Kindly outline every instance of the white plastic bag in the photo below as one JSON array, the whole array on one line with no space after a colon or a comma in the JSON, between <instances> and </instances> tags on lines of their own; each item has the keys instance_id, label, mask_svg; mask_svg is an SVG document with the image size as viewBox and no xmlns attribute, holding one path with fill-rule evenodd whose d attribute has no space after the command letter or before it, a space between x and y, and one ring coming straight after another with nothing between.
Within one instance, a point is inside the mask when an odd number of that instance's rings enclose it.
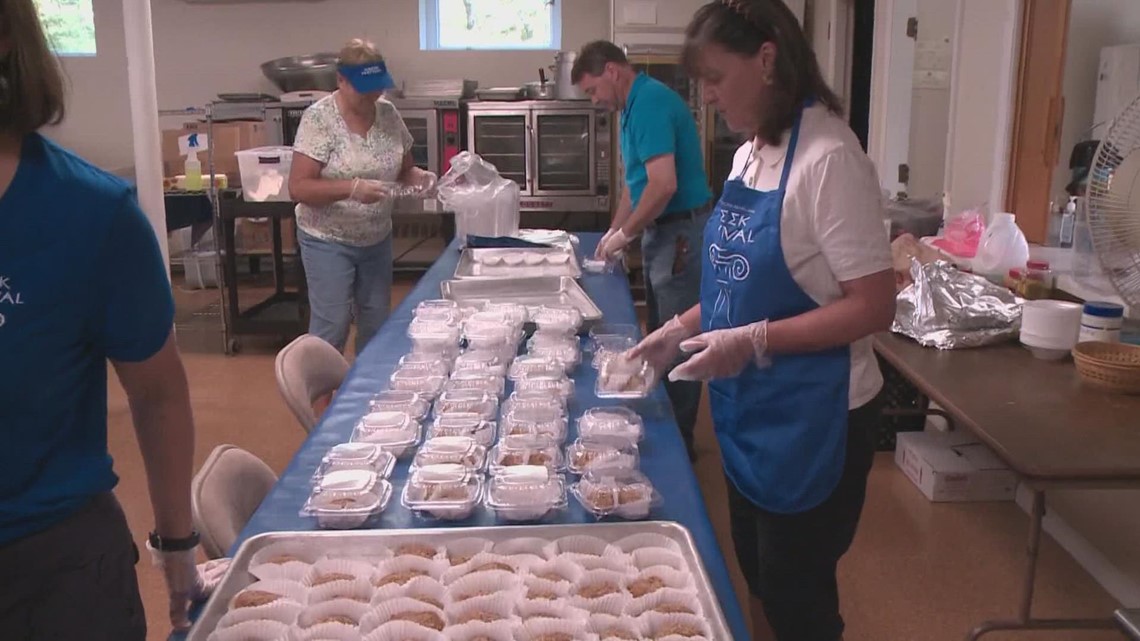
<instances>
[{"instance_id":1,"label":"white plastic bag","mask_svg":"<svg viewBox=\"0 0 1140 641\"><path fill-rule=\"evenodd\" d=\"M1010 269L1025 267L1029 257L1028 243L1023 233L1016 224L1014 214L1008 213L994 213L990 223L982 236L974 262L975 272L992 277L1003 278Z\"/></svg>"},{"instance_id":2,"label":"white plastic bag","mask_svg":"<svg viewBox=\"0 0 1140 641\"><path fill-rule=\"evenodd\" d=\"M502 177L494 166L474 153L465 151L456 155L451 162L451 168L436 186L439 199L447 209L454 212L456 220L456 233L461 248L465 246L469 235L496 237L518 235L520 220L520 189L516 182Z\"/></svg>"}]
</instances>

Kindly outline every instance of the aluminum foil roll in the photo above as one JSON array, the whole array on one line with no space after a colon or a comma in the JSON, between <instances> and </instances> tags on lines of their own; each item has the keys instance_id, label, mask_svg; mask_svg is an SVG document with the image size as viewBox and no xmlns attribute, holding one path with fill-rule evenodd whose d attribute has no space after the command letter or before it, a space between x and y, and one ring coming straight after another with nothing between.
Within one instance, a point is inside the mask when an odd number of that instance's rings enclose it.
<instances>
[{"instance_id":1,"label":"aluminum foil roll","mask_svg":"<svg viewBox=\"0 0 1140 641\"><path fill-rule=\"evenodd\" d=\"M960 271L946 261L937 261L922 265L916 260L910 265L913 283L897 294L897 309L892 331L910 337L922 345L942 349L970 348L1006 341L1017 337L1021 321L1022 301L1006 288L995 284L980 276Z\"/></svg>"}]
</instances>

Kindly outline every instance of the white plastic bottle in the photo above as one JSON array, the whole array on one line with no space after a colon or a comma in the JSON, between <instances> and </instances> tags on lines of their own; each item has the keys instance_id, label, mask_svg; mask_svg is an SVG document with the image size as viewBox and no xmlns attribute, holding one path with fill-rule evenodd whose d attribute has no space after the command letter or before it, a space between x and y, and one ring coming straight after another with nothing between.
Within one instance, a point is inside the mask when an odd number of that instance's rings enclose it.
<instances>
[{"instance_id":1,"label":"white plastic bottle","mask_svg":"<svg viewBox=\"0 0 1140 641\"><path fill-rule=\"evenodd\" d=\"M191 151L187 157L184 167L184 174L185 178L184 185L185 190L190 191L201 191L203 188L203 183L202 168L196 151Z\"/></svg>"},{"instance_id":2,"label":"white plastic bottle","mask_svg":"<svg viewBox=\"0 0 1140 641\"><path fill-rule=\"evenodd\" d=\"M974 263L974 271L1000 283L1011 268L1024 268L1029 258L1029 250L1026 238L1015 222L1014 213L994 213L982 237Z\"/></svg>"}]
</instances>

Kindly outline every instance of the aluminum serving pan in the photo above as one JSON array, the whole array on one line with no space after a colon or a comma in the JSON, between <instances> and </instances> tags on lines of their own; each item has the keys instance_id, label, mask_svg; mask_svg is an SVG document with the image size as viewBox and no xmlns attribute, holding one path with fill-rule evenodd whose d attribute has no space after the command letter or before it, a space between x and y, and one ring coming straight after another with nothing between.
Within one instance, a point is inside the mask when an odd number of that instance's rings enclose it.
<instances>
[{"instance_id":1,"label":"aluminum serving pan","mask_svg":"<svg viewBox=\"0 0 1140 641\"><path fill-rule=\"evenodd\" d=\"M528 278L494 279L476 278L444 281L441 285L442 297L463 304L481 305L490 302L508 302L526 305L532 314L541 306L572 306L579 310L587 323L593 323L602 319L602 312L597 305L572 277L533 277Z\"/></svg>"},{"instance_id":2,"label":"aluminum serving pan","mask_svg":"<svg viewBox=\"0 0 1140 641\"><path fill-rule=\"evenodd\" d=\"M456 279L487 278L565 277L580 278L583 273L574 251L563 248L486 248L467 248L462 252L454 275Z\"/></svg>"},{"instance_id":3,"label":"aluminum serving pan","mask_svg":"<svg viewBox=\"0 0 1140 641\"><path fill-rule=\"evenodd\" d=\"M720 641L729 641L733 639L709 577L690 532L678 523L661 521L643 522L514 526L325 532L274 532L255 536L244 542L233 559L230 569L217 588L187 637L187 641L206 641L226 611L232 598L256 579L249 573L250 562L256 552L272 544L287 542L303 542L315 544L325 553L334 553L341 556L352 555L371 556L384 547L391 549L408 542L440 546L460 539L478 537L497 543L513 539L536 538L551 541L567 536L587 535L612 543L635 534L652 534L664 536L676 544L695 582L699 600L712 633L711 638Z\"/></svg>"}]
</instances>

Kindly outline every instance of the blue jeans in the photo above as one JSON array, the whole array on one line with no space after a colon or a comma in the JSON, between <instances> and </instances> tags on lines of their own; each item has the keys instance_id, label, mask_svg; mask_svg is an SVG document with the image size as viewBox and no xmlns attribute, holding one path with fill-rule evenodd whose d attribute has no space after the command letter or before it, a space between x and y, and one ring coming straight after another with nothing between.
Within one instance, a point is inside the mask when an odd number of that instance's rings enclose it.
<instances>
[{"instance_id":1,"label":"blue jeans","mask_svg":"<svg viewBox=\"0 0 1140 641\"><path fill-rule=\"evenodd\" d=\"M310 311L309 333L319 337L344 352L350 325L355 315L357 328L355 352L359 354L389 316L393 275L392 240L390 236L379 244L367 247L357 247L318 239L298 229L298 239L307 282Z\"/></svg>"},{"instance_id":2,"label":"blue jeans","mask_svg":"<svg viewBox=\"0 0 1140 641\"><path fill-rule=\"evenodd\" d=\"M675 316L683 313L699 303L702 262L703 232L711 210L707 206L683 214L669 214L664 220L649 227L642 236L642 249L648 313L648 330L652 332ZM665 384L677 422L689 451L693 452L693 434L703 386L700 382L670 381L666 379Z\"/></svg>"}]
</instances>

